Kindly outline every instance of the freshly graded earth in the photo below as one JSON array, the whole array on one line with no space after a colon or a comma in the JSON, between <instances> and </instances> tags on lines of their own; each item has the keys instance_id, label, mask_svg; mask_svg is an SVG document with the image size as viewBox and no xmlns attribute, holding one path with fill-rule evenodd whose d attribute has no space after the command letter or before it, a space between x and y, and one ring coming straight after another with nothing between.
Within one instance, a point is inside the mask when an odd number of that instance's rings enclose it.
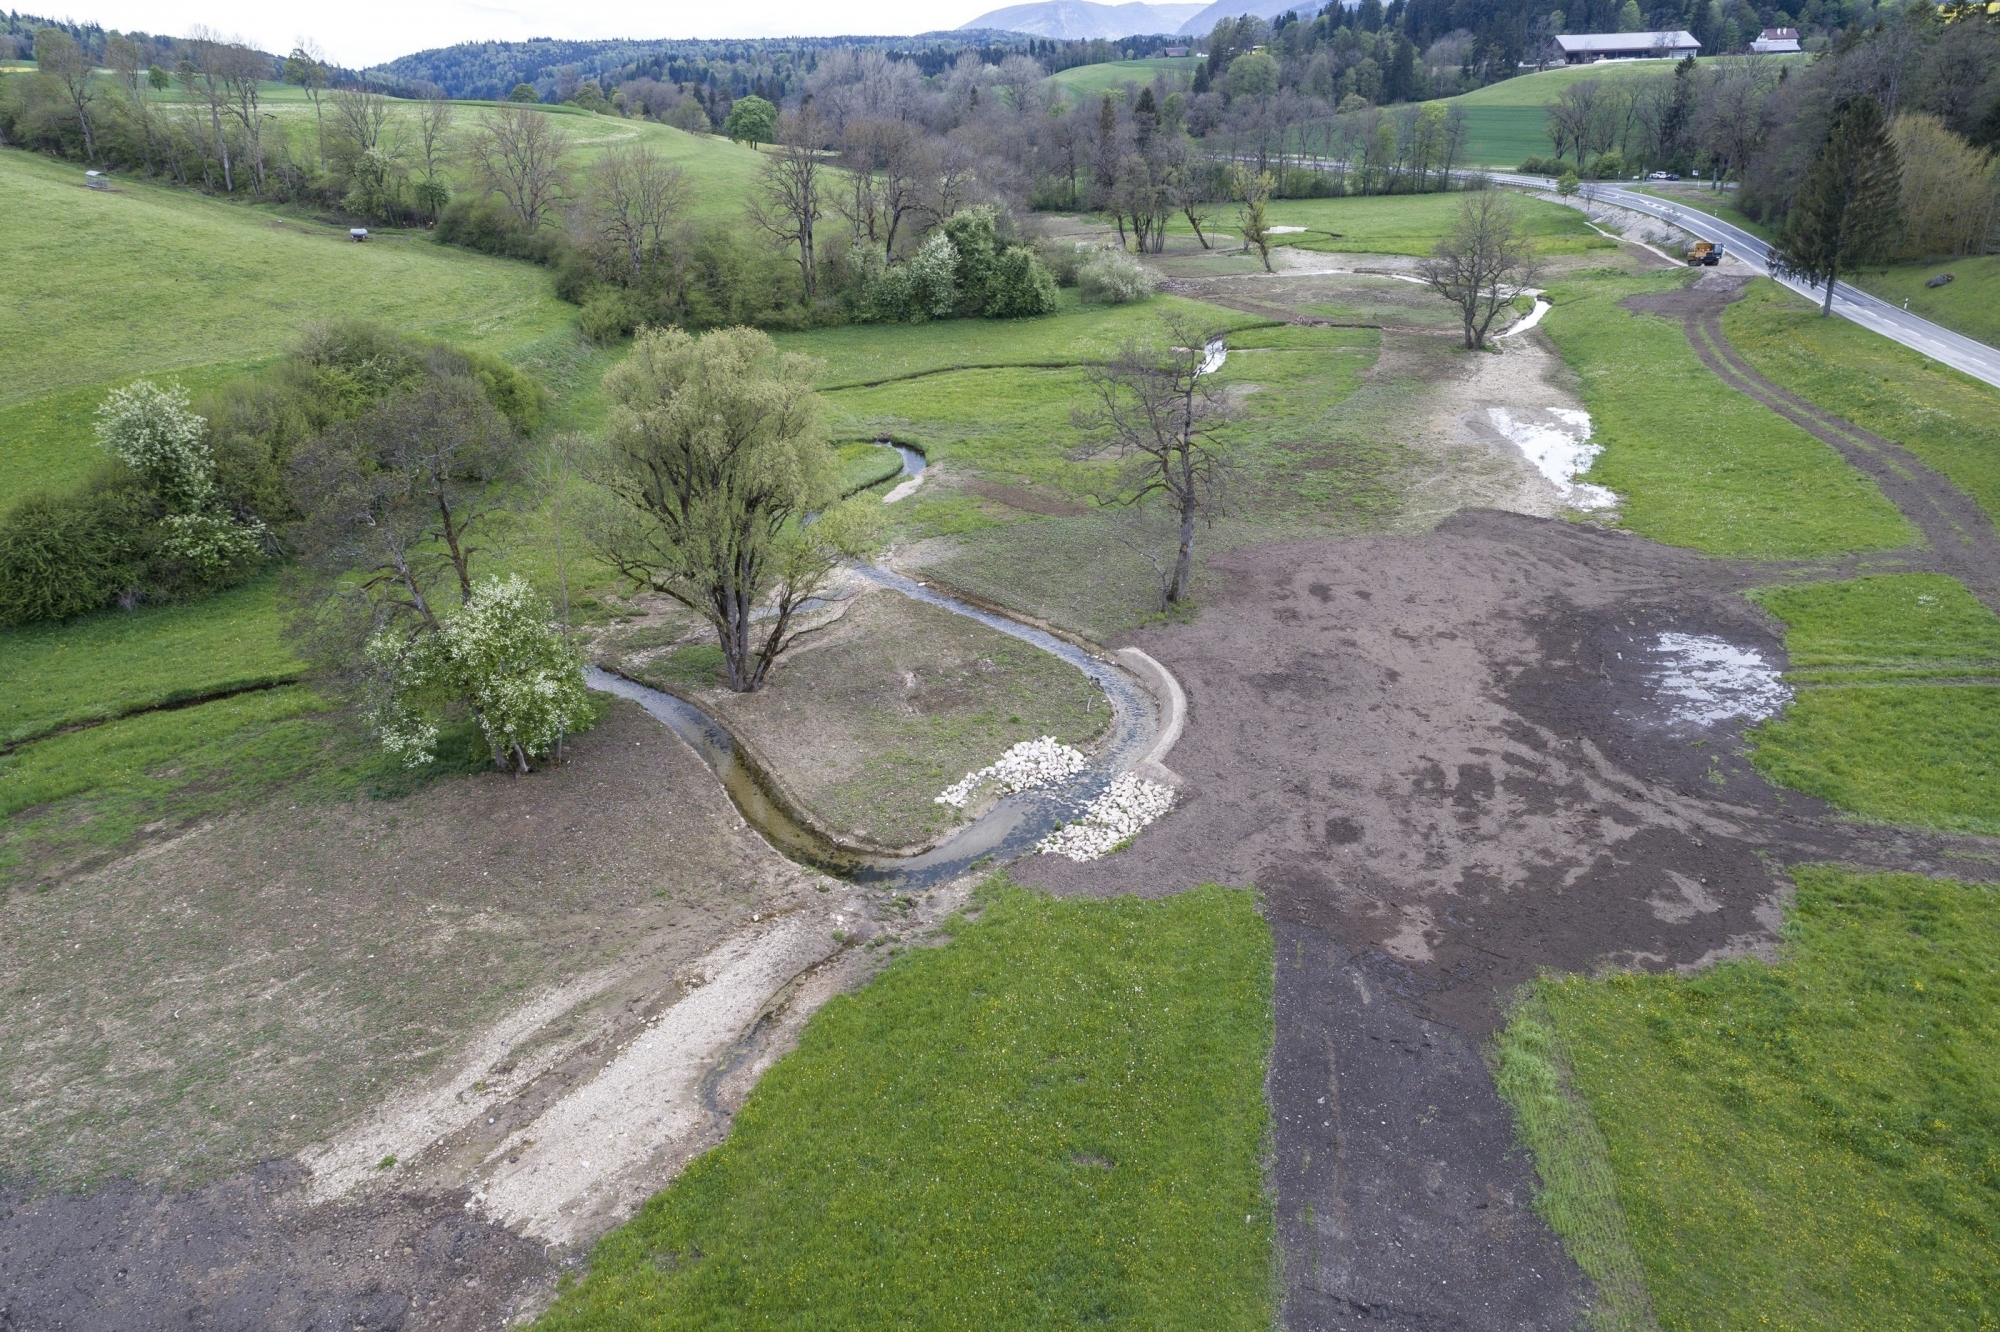
<instances>
[{"instance_id":1,"label":"freshly graded earth","mask_svg":"<svg viewBox=\"0 0 2000 1332\"><path fill-rule=\"evenodd\" d=\"M1059 892L1164 894L1209 881L1258 886L1276 934L1278 1034L1269 1084L1277 1130L1275 1177L1290 1329L1577 1326L1589 1287L1531 1208L1533 1175L1479 1052L1515 988L1544 968L1682 967L1773 947L1786 893L1782 865L1819 859L1989 878L1991 843L1845 824L1816 801L1770 788L1743 757L1741 718L1703 726L1680 718L1660 689L1660 633L1708 635L1784 664L1776 628L1737 591L1771 576L1770 566L1734 566L1596 528L1487 511L1463 512L1428 535L1275 544L1230 551L1209 563L1219 587L1195 623L1142 631L1131 638L1177 674L1191 700L1187 728L1169 762L1187 781L1177 810L1119 855L1085 865L1042 855L1017 866L1016 876Z\"/></svg>"}]
</instances>

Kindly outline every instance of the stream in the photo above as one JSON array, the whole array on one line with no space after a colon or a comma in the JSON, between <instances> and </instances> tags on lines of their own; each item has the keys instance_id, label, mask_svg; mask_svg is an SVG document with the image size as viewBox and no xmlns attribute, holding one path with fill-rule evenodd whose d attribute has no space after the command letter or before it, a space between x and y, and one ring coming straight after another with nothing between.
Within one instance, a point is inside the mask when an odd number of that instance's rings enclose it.
<instances>
[{"instance_id":1,"label":"stream","mask_svg":"<svg viewBox=\"0 0 2000 1332\"><path fill-rule=\"evenodd\" d=\"M737 748L727 730L699 707L678 697L593 666L585 670L589 687L634 701L691 746L709 766L746 821L785 857L855 883L901 891L921 890L956 879L984 861L1005 862L1027 854L1060 823L1077 819L1118 773L1129 769L1150 750L1159 729L1159 708L1145 686L1117 666L1055 636L944 595L907 576L874 566L858 565L854 571L877 586L976 621L1058 657L1097 683L1111 704L1113 717L1109 732L1086 768L1058 786L1010 795L929 851L909 857L875 855L846 847L793 819L771 794L766 777Z\"/></svg>"}]
</instances>

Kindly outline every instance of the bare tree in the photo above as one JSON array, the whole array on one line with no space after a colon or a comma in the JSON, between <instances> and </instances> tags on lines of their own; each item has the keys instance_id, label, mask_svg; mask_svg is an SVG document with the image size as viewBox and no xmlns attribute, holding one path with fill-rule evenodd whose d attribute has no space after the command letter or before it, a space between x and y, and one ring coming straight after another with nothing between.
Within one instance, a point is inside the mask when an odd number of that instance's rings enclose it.
<instances>
[{"instance_id":1,"label":"bare tree","mask_svg":"<svg viewBox=\"0 0 2000 1332\"><path fill-rule=\"evenodd\" d=\"M182 44L184 54L178 71L184 89L191 99L205 106L223 174L225 191L233 193L233 173L228 141L221 118L231 103L225 77L228 43L212 30L197 25Z\"/></svg>"},{"instance_id":2,"label":"bare tree","mask_svg":"<svg viewBox=\"0 0 2000 1332\"><path fill-rule=\"evenodd\" d=\"M639 146L613 145L592 168L584 212L593 240L615 252L630 269L634 284L643 278L647 268L665 250L668 236L685 212L689 197L684 171L643 144Z\"/></svg>"},{"instance_id":3,"label":"bare tree","mask_svg":"<svg viewBox=\"0 0 2000 1332\"><path fill-rule=\"evenodd\" d=\"M88 108L95 95L91 85L93 63L69 34L61 29L50 27L36 32L34 50L38 69L60 89L82 131L87 161L96 162L95 141Z\"/></svg>"},{"instance_id":4,"label":"bare tree","mask_svg":"<svg viewBox=\"0 0 2000 1332\"><path fill-rule=\"evenodd\" d=\"M419 105L416 119L420 151L426 180L435 180L442 165L450 132L455 118L455 108L449 100L440 95L427 99Z\"/></svg>"},{"instance_id":5,"label":"bare tree","mask_svg":"<svg viewBox=\"0 0 2000 1332\"><path fill-rule=\"evenodd\" d=\"M1604 133L1603 123L1606 99L1601 84L1595 79L1577 81L1562 89L1555 101L1545 104L1547 116L1547 133L1558 159L1573 151L1581 169Z\"/></svg>"},{"instance_id":6,"label":"bare tree","mask_svg":"<svg viewBox=\"0 0 2000 1332\"><path fill-rule=\"evenodd\" d=\"M1498 311L1536 278L1539 261L1511 196L1489 187L1464 194L1458 221L1418 270L1426 283L1461 310L1465 348L1484 349L1487 332Z\"/></svg>"},{"instance_id":7,"label":"bare tree","mask_svg":"<svg viewBox=\"0 0 2000 1332\"><path fill-rule=\"evenodd\" d=\"M1221 347L1222 335L1174 316L1164 323L1164 347L1144 347L1128 342L1113 360L1090 371L1088 379L1096 401L1092 407L1073 411L1073 425L1095 438L1088 452L1117 457L1123 464L1117 502L1134 506L1153 501L1166 509L1176 524L1177 540L1171 560L1153 560L1160 577L1163 609L1182 602L1189 594L1195 529L1199 520L1213 521L1220 502L1224 460L1215 432L1230 416L1227 396L1209 374L1211 349Z\"/></svg>"},{"instance_id":8,"label":"bare tree","mask_svg":"<svg viewBox=\"0 0 2000 1332\"><path fill-rule=\"evenodd\" d=\"M750 211L754 222L787 247L796 247L805 296L809 302L816 296L815 226L824 212L828 170L819 145L821 122L810 106L783 117L778 133L779 141L767 158L757 194L751 200Z\"/></svg>"},{"instance_id":9,"label":"bare tree","mask_svg":"<svg viewBox=\"0 0 2000 1332\"><path fill-rule=\"evenodd\" d=\"M262 83L270 76L269 60L262 53L240 42L232 42L220 49L221 71L231 112L243 127L259 191L265 187L265 162L261 140L264 118L261 108Z\"/></svg>"},{"instance_id":10,"label":"bare tree","mask_svg":"<svg viewBox=\"0 0 2000 1332\"><path fill-rule=\"evenodd\" d=\"M155 120L148 83L148 66L144 53L136 42L121 36L113 36L106 43L106 65L113 71L121 94L134 121L140 129L144 150L146 167L150 171L154 165L156 142Z\"/></svg>"},{"instance_id":11,"label":"bare tree","mask_svg":"<svg viewBox=\"0 0 2000 1332\"><path fill-rule=\"evenodd\" d=\"M567 135L551 116L529 107L514 105L482 113L479 126L470 147L480 179L503 197L524 230L535 231L565 196L567 181L566 162L570 145Z\"/></svg>"},{"instance_id":12,"label":"bare tree","mask_svg":"<svg viewBox=\"0 0 2000 1332\"><path fill-rule=\"evenodd\" d=\"M326 169L325 132L323 101L332 71L319 45L313 39L301 37L285 61L284 74L286 82L301 88L315 110L319 168L322 172Z\"/></svg>"},{"instance_id":13,"label":"bare tree","mask_svg":"<svg viewBox=\"0 0 2000 1332\"><path fill-rule=\"evenodd\" d=\"M375 632L398 621L431 632L444 622L439 599L456 592L461 605L473 598L473 562L481 552L480 533L494 515L510 505L523 461L520 439L468 375L446 374L386 401L369 413L300 445L289 467L292 496L302 517L287 535L300 560L289 585L296 632L310 657L338 675L359 666L359 647Z\"/></svg>"},{"instance_id":14,"label":"bare tree","mask_svg":"<svg viewBox=\"0 0 2000 1332\"><path fill-rule=\"evenodd\" d=\"M363 87L349 87L335 90L331 95L335 115L336 134L347 140L360 154L378 147L389 115L389 103L386 96Z\"/></svg>"},{"instance_id":15,"label":"bare tree","mask_svg":"<svg viewBox=\"0 0 2000 1332\"><path fill-rule=\"evenodd\" d=\"M1172 204L1188 222L1204 250L1213 248L1205 226L1210 219L1214 204L1211 172L1207 161L1184 135L1176 135L1167 147L1168 189Z\"/></svg>"}]
</instances>

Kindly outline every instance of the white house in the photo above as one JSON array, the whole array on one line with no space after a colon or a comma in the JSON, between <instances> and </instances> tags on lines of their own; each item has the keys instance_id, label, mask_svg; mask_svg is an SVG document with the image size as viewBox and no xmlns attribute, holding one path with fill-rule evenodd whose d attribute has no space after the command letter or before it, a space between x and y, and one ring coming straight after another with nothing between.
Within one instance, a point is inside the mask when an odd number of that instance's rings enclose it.
<instances>
[{"instance_id":1,"label":"white house","mask_svg":"<svg viewBox=\"0 0 2000 1332\"><path fill-rule=\"evenodd\" d=\"M1639 59L1675 59L1698 54L1701 44L1686 30L1624 33L1564 35L1555 39L1569 64L1584 64L1602 60Z\"/></svg>"},{"instance_id":2,"label":"white house","mask_svg":"<svg viewBox=\"0 0 2000 1332\"><path fill-rule=\"evenodd\" d=\"M1759 37L1751 43L1751 49L1754 54L1787 54L1798 53L1802 50L1798 31L1794 27L1765 28Z\"/></svg>"}]
</instances>

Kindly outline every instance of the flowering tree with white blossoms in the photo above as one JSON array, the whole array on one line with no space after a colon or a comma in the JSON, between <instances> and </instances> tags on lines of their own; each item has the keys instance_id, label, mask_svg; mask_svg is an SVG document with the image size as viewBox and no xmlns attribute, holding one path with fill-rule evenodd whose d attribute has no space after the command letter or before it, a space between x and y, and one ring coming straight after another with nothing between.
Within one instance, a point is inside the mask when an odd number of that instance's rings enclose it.
<instances>
[{"instance_id":1,"label":"flowering tree with white blossoms","mask_svg":"<svg viewBox=\"0 0 2000 1332\"><path fill-rule=\"evenodd\" d=\"M140 379L125 388L113 390L97 410L96 435L100 445L119 458L145 481L166 511L161 518L167 552L187 562L201 578L212 578L230 566L256 557L267 532L260 521L239 522L223 509L215 481L213 452L206 438L207 420L189 410L189 394L176 381L162 387Z\"/></svg>"},{"instance_id":2,"label":"flowering tree with white blossoms","mask_svg":"<svg viewBox=\"0 0 2000 1332\"><path fill-rule=\"evenodd\" d=\"M580 728L590 718L580 654L524 579L516 574L505 580L489 577L474 588L473 595L433 632L381 632L369 641L368 654L385 690L370 718L386 750L413 767L431 762L441 726L455 712L468 707L479 722L497 766L527 772L533 759L550 753L566 733Z\"/></svg>"}]
</instances>

